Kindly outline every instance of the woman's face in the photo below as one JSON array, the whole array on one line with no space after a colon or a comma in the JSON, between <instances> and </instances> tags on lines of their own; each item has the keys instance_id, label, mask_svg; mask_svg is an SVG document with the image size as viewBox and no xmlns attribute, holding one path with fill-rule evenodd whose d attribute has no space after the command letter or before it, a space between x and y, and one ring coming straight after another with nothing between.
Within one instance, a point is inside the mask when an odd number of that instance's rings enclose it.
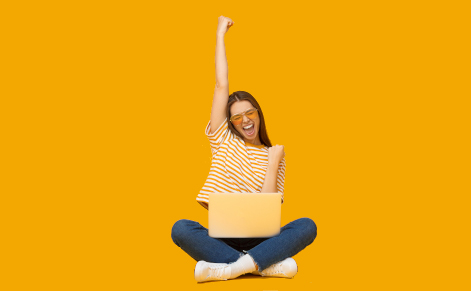
<instances>
[{"instance_id":1,"label":"woman's face","mask_svg":"<svg viewBox=\"0 0 471 291\"><path fill-rule=\"evenodd\" d=\"M236 125L233 124L234 128L243 136L245 141L257 145L261 145L259 137L259 131L260 119L257 111L256 116L251 119L244 114L242 117L242 121L240 124ZM247 100L237 101L237 102L233 103L230 109L230 113L231 117L237 114L243 113L250 109L256 108ZM243 128L248 126L252 126L250 128L246 129Z\"/></svg>"}]
</instances>

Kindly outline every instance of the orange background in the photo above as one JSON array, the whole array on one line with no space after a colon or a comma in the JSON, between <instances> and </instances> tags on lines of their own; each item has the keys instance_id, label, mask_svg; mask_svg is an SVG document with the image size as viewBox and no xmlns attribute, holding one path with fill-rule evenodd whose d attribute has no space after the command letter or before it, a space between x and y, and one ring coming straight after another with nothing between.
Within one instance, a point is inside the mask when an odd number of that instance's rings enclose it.
<instances>
[{"instance_id":1,"label":"orange background","mask_svg":"<svg viewBox=\"0 0 471 291\"><path fill-rule=\"evenodd\" d=\"M435 289L460 290L469 288L469 238L469 109L470 87L469 8L457 1L292 1L286 2L222 1L161 3L153 1L22 2L12 6L2 3L1 105L2 167L1 188L2 266L0 285L1 290L221 290L412 290ZM285 202L282 207L282 225L301 217L311 217L318 225L318 236L314 243L294 257L300 270L294 279L241 277L235 280L197 284L192 275L196 262L173 243L170 236L172 225L181 218L196 220L207 226L207 211L194 200L209 171L211 152L204 130L209 119L215 80L215 48L217 19L221 14L235 21L226 38L230 91L245 90L260 101L272 143L285 145L286 159Z\"/></svg>"}]
</instances>

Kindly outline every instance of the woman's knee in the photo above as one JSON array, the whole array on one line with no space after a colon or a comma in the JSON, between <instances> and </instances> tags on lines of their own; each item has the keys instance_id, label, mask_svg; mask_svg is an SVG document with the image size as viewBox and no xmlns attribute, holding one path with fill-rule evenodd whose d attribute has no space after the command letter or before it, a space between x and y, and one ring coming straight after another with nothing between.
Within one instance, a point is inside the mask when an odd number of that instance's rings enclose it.
<instances>
[{"instance_id":1,"label":"woman's knee","mask_svg":"<svg viewBox=\"0 0 471 291\"><path fill-rule=\"evenodd\" d=\"M305 232L309 238L311 243L313 242L317 235L317 226L314 221L311 218L305 217L299 219L299 222L302 226L302 228Z\"/></svg>"},{"instance_id":2,"label":"woman's knee","mask_svg":"<svg viewBox=\"0 0 471 291\"><path fill-rule=\"evenodd\" d=\"M177 240L183 237L184 237L187 232L189 228L196 224L197 222L190 220L185 219L181 219L177 221L176 221L173 226L171 232L171 236L174 243L178 245Z\"/></svg>"}]
</instances>

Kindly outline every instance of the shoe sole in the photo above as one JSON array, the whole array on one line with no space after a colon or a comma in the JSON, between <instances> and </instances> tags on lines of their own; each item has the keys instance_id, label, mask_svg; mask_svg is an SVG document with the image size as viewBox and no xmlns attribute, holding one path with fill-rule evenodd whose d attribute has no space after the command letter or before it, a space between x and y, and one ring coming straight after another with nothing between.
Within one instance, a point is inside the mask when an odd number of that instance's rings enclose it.
<instances>
[{"instance_id":1,"label":"shoe sole","mask_svg":"<svg viewBox=\"0 0 471 291\"><path fill-rule=\"evenodd\" d=\"M195 279L197 282L201 282L204 278L200 278L202 277L201 275L202 265L206 263L205 261L198 261L198 262L195 267L194 275Z\"/></svg>"},{"instance_id":2,"label":"shoe sole","mask_svg":"<svg viewBox=\"0 0 471 291\"><path fill-rule=\"evenodd\" d=\"M293 265L296 266L296 272L291 276L287 278L293 278L298 272L298 266L296 262L293 258L289 258L287 263L291 264L291 265L295 264Z\"/></svg>"}]
</instances>

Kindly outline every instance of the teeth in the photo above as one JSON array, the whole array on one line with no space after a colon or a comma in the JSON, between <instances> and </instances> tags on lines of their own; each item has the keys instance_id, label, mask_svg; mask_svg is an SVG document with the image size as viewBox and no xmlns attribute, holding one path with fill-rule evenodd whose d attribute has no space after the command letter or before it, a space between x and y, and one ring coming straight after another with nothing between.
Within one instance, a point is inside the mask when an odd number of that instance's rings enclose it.
<instances>
[{"instance_id":1,"label":"teeth","mask_svg":"<svg viewBox=\"0 0 471 291\"><path fill-rule=\"evenodd\" d=\"M254 125L252 123L250 126L244 127L244 129L248 129Z\"/></svg>"}]
</instances>

